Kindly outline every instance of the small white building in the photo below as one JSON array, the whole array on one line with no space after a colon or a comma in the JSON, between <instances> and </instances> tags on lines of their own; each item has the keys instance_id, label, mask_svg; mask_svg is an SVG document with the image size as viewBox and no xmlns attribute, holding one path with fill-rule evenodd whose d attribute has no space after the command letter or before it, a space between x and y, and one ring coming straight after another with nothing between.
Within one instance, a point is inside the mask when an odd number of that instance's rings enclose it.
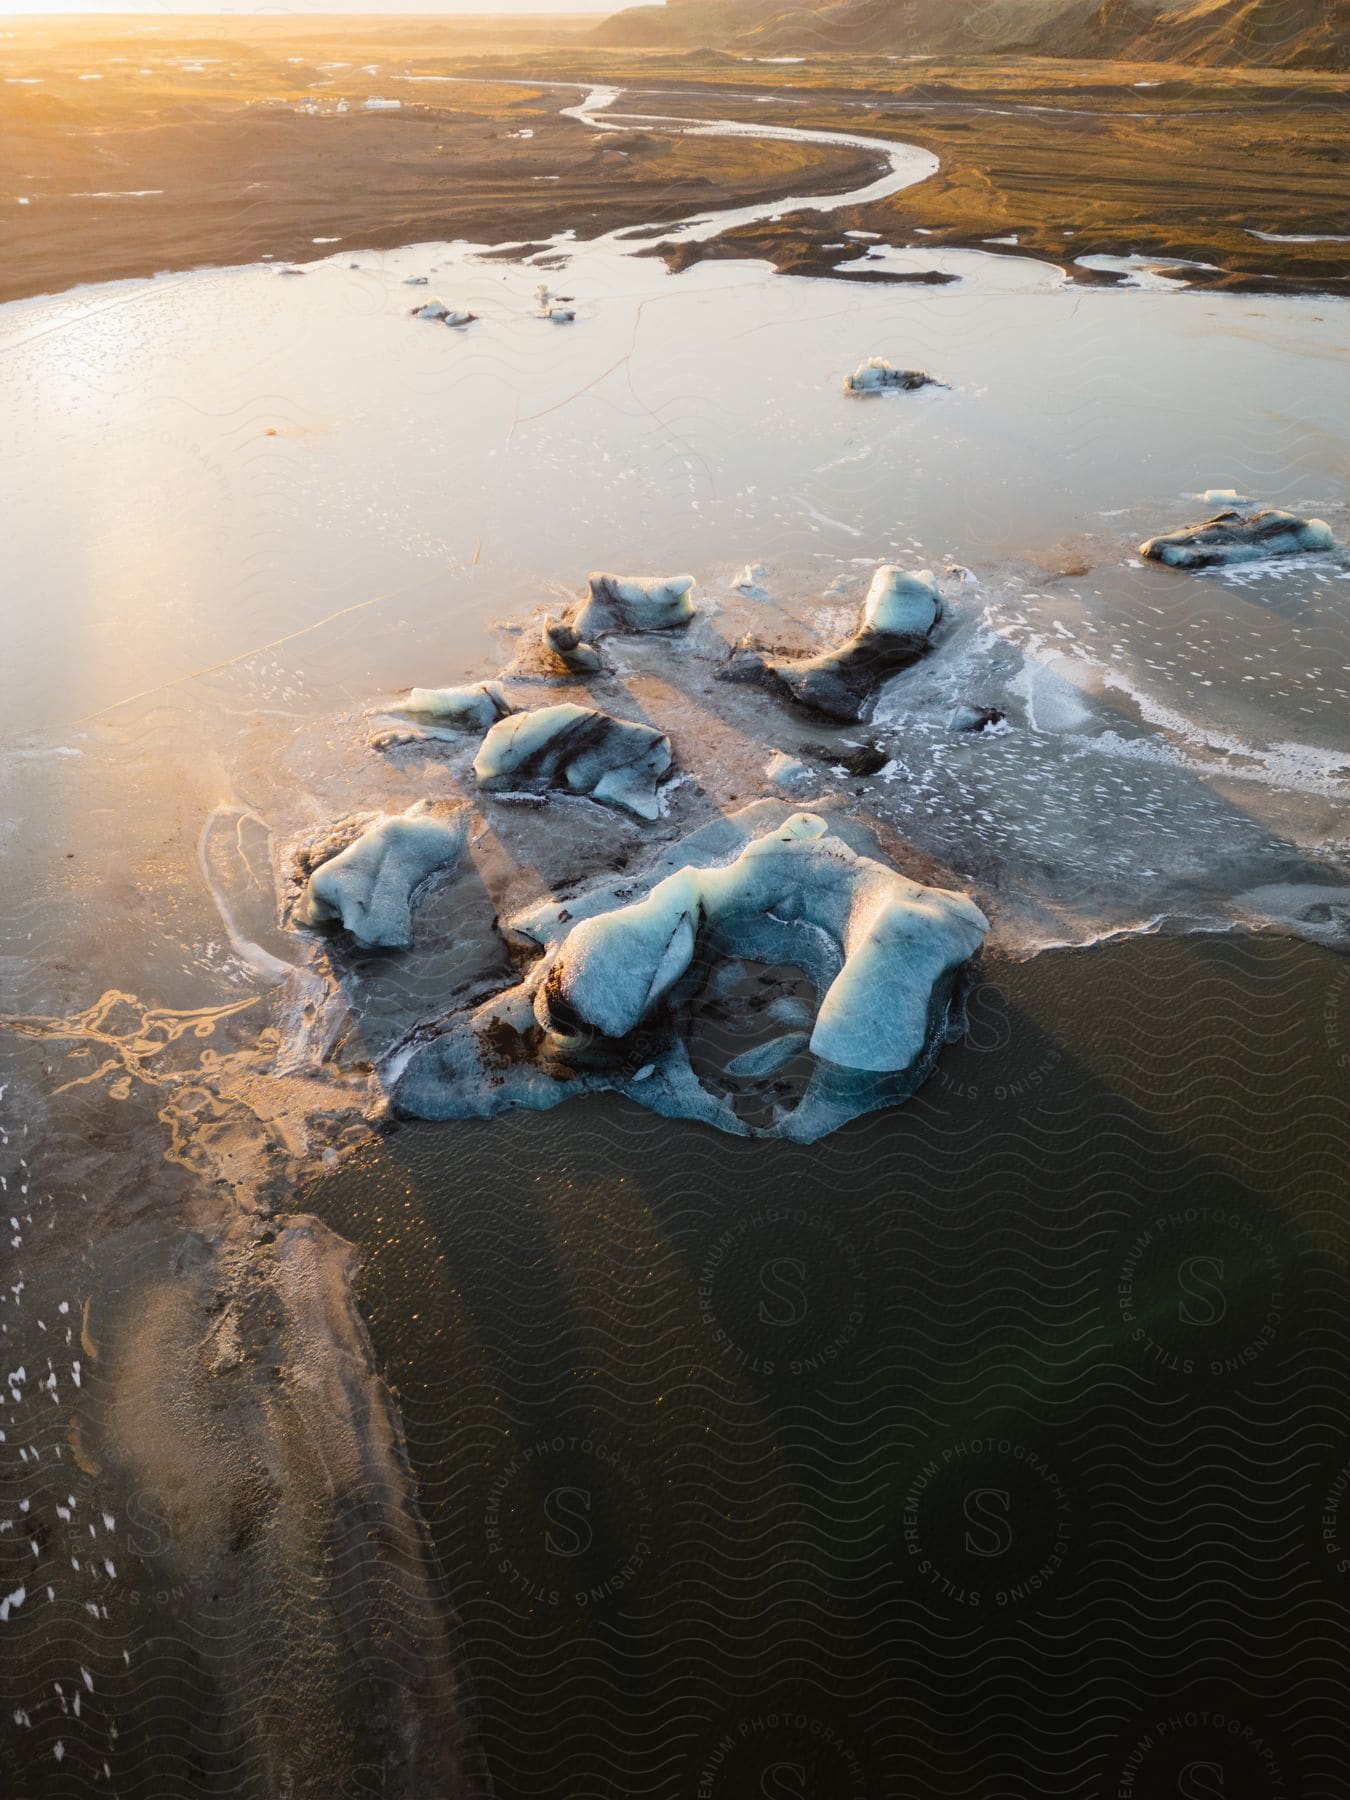
<instances>
[{"instance_id":1,"label":"small white building","mask_svg":"<svg viewBox=\"0 0 1350 1800\"><path fill-rule=\"evenodd\" d=\"M365 110L396 110L401 108L402 102L398 99L388 99L377 97L370 97L364 103Z\"/></svg>"}]
</instances>

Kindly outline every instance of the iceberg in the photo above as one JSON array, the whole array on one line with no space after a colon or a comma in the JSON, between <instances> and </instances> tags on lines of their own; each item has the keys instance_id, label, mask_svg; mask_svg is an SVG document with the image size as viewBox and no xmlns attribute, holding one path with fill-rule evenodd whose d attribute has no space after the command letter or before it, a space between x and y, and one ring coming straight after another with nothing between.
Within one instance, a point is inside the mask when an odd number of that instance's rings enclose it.
<instances>
[{"instance_id":1,"label":"iceberg","mask_svg":"<svg viewBox=\"0 0 1350 1800\"><path fill-rule=\"evenodd\" d=\"M783 661L765 653L748 638L737 645L718 675L721 679L750 682L770 688L805 708L839 720L855 722L865 717L886 678L918 660L927 650L932 633L942 614L942 599L933 573L927 570L907 574L891 564L878 568L865 601L862 622L856 634L838 649L810 658Z\"/></svg>"},{"instance_id":2,"label":"iceberg","mask_svg":"<svg viewBox=\"0 0 1350 1800\"><path fill-rule=\"evenodd\" d=\"M600 711L569 703L511 715L491 726L474 761L474 774L485 791L540 794L557 789L584 796L647 820L658 818L660 806L657 784L672 766L669 737L641 723L617 720Z\"/></svg>"},{"instance_id":3,"label":"iceberg","mask_svg":"<svg viewBox=\"0 0 1350 1800\"><path fill-rule=\"evenodd\" d=\"M604 886L513 918L507 936L537 958L517 986L410 1033L385 1070L397 1112L437 1120L492 1116L515 1106L543 1110L575 1095L613 1089L664 1115L702 1120L736 1134L813 1142L853 1117L904 1100L924 1082L942 1045L963 1025L963 976L989 930L985 916L963 892L918 885L883 860L874 837L861 826L766 800L705 827L659 859L644 882ZM737 1003L744 972L767 966L800 970L816 999L812 1007L781 991L755 1014L753 1000ZM768 1039L744 1045L755 1030ZM711 1012L716 1030L700 1029Z\"/></svg>"},{"instance_id":4,"label":"iceberg","mask_svg":"<svg viewBox=\"0 0 1350 1800\"><path fill-rule=\"evenodd\" d=\"M484 733L498 720L514 712L500 684L493 682L484 682L470 685L439 689L414 687L399 710L410 715L427 718L454 731Z\"/></svg>"},{"instance_id":5,"label":"iceberg","mask_svg":"<svg viewBox=\"0 0 1350 1800\"><path fill-rule=\"evenodd\" d=\"M851 374L845 376L843 386L845 393L878 393L888 390L913 391L929 385L942 387L946 385L928 372L921 370L898 369L883 357L874 357L859 365Z\"/></svg>"},{"instance_id":6,"label":"iceberg","mask_svg":"<svg viewBox=\"0 0 1350 1800\"><path fill-rule=\"evenodd\" d=\"M412 910L415 893L433 872L458 861L467 841L469 812L462 807L447 815L443 806L423 800L403 814L380 819L345 848L313 868L294 916L297 923L314 928L339 923L361 949L408 949L412 943Z\"/></svg>"},{"instance_id":7,"label":"iceberg","mask_svg":"<svg viewBox=\"0 0 1350 1800\"><path fill-rule=\"evenodd\" d=\"M1178 568L1195 569L1233 565L1275 557L1328 551L1336 542L1327 523L1275 509L1246 512L1232 506L1195 525L1150 538L1138 547L1141 556Z\"/></svg>"},{"instance_id":8,"label":"iceberg","mask_svg":"<svg viewBox=\"0 0 1350 1800\"><path fill-rule=\"evenodd\" d=\"M650 576L623 577L596 571L588 576L589 595L569 617L569 622L582 637L593 638L609 633L639 633L669 630L687 625L694 615L694 577L688 574L662 578Z\"/></svg>"}]
</instances>

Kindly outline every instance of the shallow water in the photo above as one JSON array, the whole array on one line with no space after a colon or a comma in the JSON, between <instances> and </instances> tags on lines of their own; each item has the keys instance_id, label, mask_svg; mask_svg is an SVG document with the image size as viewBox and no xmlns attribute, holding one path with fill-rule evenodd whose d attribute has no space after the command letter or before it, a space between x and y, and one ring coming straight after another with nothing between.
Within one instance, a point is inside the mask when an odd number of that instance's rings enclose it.
<instances>
[{"instance_id":1,"label":"shallow water","mask_svg":"<svg viewBox=\"0 0 1350 1800\"><path fill-rule=\"evenodd\" d=\"M153 1529L105 1498L34 1372L68 1402L82 1354L77 1324L170 1259L178 1228L157 1187L166 1138L186 1180L252 1181L263 1164L307 1179L332 1136L239 1084L278 1049L303 1069L330 1047L311 1005L318 966L277 923L272 858L313 823L453 783L440 767L371 756L364 714L404 689L494 673L515 647L498 626L562 604L594 567L696 572L709 627L685 659L625 650L624 694L672 727L708 806L753 798L768 754L821 735L737 690L711 706L698 657L743 629L800 644L845 634L875 562L964 566L935 655L890 685L873 726L892 756L865 803L972 884L995 924L989 994L923 1097L809 1151L759 1150L604 1102L487 1126L403 1131L303 1199L364 1247L379 1355L396 1380L449 1594L462 1610L499 1793L749 1794L762 1781L824 1794L1096 1792L1176 1693L1238 1707L1261 1657L1263 1724L1309 1794L1335 1790L1325 1666L1310 1658L1293 1724L1270 1647L1333 1632L1343 1592L1304 1542L1341 1464L1326 1342L1292 1322L1313 1292L1341 1303L1346 965L1315 943L1169 940L1009 960L1114 932L1275 921L1331 945L1346 935L1348 568L1334 557L1199 578L1140 564L1137 541L1202 512L1198 492L1220 485L1325 517L1343 538L1350 403L1344 303L1066 287L1056 271L1016 256L886 251L963 278L945 289L782 279L755 263L710 262L671 277L632 231L511 261L468 244L337 255L290 279L263 267L127 282L0 308L11 585L5 795L8 1010L46 1023L20 1041L5 1115L15 1209L6 1338L25 1346L9 1442L31 1442L12 1496L87 1507L100 1557L50 1572L17 1609L33 1669L58 1664L71 1690L33 1715L45 1793L88 1792L105 1754L187 1793L230 1784L204 1708L192 1754L166 1744L155 1707L198 1705L190 1658L160 1680L152 1643L191 1644L199 1588L144 1597ZM430 899L419 961L339 969L368 1048L484 976L482 896L454 882ZM906 1499L928 1452L995 1431L1014 1445L975 1486L1008 1497L1030 1549L999 1588L980 1557ZM1119 1273L1164 1205L1229 1208L1185 1221L1185 1254L1164 1266L1235 1285L1217 1360L1202 1332L1124 1331ZM1286 1557L1296 1598L1269 1639L1187 1562L1191 1458L1240 1498L1205 1515L1205 1554L1240 1564L1246 1607ZM943 376L950 389L851 401L841 376L872 353ZM561 874L525 827L501 829L521 891ZM1030 1702L1007 1668L1040 1658L1041 1711L1020 1747L998 1722ZM1075 1563L1041 1540L1044 1483L1070 1495ZM1002 736L953 738L947 717L964 700L1008 712ZM480 316L456 332L408 316L433 293ZM914 1529L941 1537L923 1588L906 1577ZM571 326L534 316L541 280L576 304ZM1168 1571L1144 1604L1120 1574L1161 1557ZM1120 1681L1117 1644L1177 1678ZM1262 1514L1275 1458L1286 1457L1275 1544ZM760 599L731 588L745 564L762 565ZM1219 1366L1193 1390L1166 1360ZM586 820L599 854L633 837ZM823 767L802 803L841 786Z\"/></svg>"},{"instance_id":2,"label":"shallow water","mask_svg":"<svg viewBox=\"0 0 1350 1800\"><path fill-rule=\"evenodd\" d=\"M1170 914L1222 924L1239 893L1336 883L1307 865L1346 840L1349 567L1335 557L1198 577L1139 564L1140 538L1204 512L1198 493L1218 484L1324 517L1342 533L1350 410L1345 311L1333 301L1066 289L1046 266L977 252L946 252L962 283L936 292L777 278L753 264L709 262L672 278L628 236L512 264L457 245L324 259L293 280L268 267L165 277L5 308L0 341L9 392L4 474L15 501L10 564L24 599L11 630L12 728L67 753L42 765L64 815L105 753L225 761L218 799L247 791L249 769L233 760L242 705L265 758L269 714L282 745L301 721L501 666L493 622L563 605L593 566L693 570L717 630L828 639L845 631L874 562L971 568L974 584L951 584L944 652L893 686L879 713L923 734L922 761L939 791L921 808L892 787L896 822L972 873L1004 827L1014 907L1005 927L1027 943L1077 939ZM951 388L861 401L840 394L841 375L873 352L938 373ZM1016 728L998 743L949 746L941 726L964 699L1007 710ZM1085 899L1070 909L1016 858L1040 836ZM1156 820L1180 806L1188 816L1186 863L1153 868ZM480 316L462 332L409 318L410 309L434 292ZM124 799L121 829L155 836L160 792ZM558 326L534 315L540 281L575 301L577 322ZM728 587L747 562L764 566L765 601L748 603ZM1090 881L1104 834L1117 839L1111 895ZM1137 795L1138 829L1117 802L1122 787ZM297 777L320 793L325 771L311 764Z\"/></svg>"}]
</instances>

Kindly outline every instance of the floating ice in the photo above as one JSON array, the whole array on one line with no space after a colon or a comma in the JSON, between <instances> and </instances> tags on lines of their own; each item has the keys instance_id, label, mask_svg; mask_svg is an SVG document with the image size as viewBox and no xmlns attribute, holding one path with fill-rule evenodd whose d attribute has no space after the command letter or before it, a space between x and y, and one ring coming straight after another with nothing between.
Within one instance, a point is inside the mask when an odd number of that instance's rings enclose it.
<instances>
[{"instance_id":1,"label":"floating ice","mask_svg":"<svg viewBox=\"0 0 1350 1800\"><path fill-rule=\"evenodd\" d=\"M890 389L912 391L928 385L945 386L937 378L922 370L897 369L884 357L873 357L844 378L843 386L846 393L875 393Z\"/></svg>"},{"instance_id":2,"label":"floating ice","mask_svg":"<svg viewBox=\"0 0 1350 1800\"><path fill-rule=\"evenodd\" d=\"M837 649L812 658L783 662L765 654L748 639L739 644L720 673L723 679L753 682L774 690L807 708L837 719L856 721L865 717L883 681L923 655L942 612L941 596L931 570L908 574L893 565L882 565L872 580L859 632Z\"/></svg>"},{"instance_id":3,"label":"floating ice","mask_svg":"<svg viewBox=\"0 0 1350 1800\"><path fill-rule=\"evenodd\" d=\"M1198 524L1151 538L1138 547L1142 556L1180 568L1195 569L1236 564L1275 557L1331 550L1335 542L1329 527L1319 519L1303 519L1293 513L1272 509L1246 513L1231 507Z\"/></svg>"},{"instance_id":4,"label":"floating ice","mask_svg":"<svg viewBox=\"0 0 1350 1800\"><path fill-rule=\"evenodd\" d=\"M415 717L425 717L453 730L482 733L498 720L514 711L500 685L494 682L483 683L439 689L414 687L400 710Z\"/></svg>"},{"instance_id":5,"label":"floating ice","mask_svg":"<svg viewBox=\"0 0 1350 1800\"><path fill-rule=\"evenodd\" d=\"M462 808L451 814L423 800L403 814L379 820L352 843L313 870L296 913L297 922L313 927L339 921L361 948L407 949L412 943L412 905L415 892L433 872L459 859L467 840L468 812Z\"/></svg>"},{"instance_id":6,"label":"floating ice","mask_svg":"<svg viewBox=\"0 0 1350 1800\"><path fill-rule=\"evenodd\" d=\"M649 821L659 815L658 783L673 763L669 738L646 725L615 719L602 712L567 703L511 715L495 724L484 739L473 765L480 786L490 792L546 793L551 788L581 794Z\"/></svg>"},{"instance_id":7,"label":"floating ice","mask_svg":"<svg viewBox=\"0 0 1350 1800\"><path fill-rule=\"evenodd\" d=\"M463 326L475 321L476 315L467 310L452 308L439 299L433 299L423 305L412 309L412 316L456 327Z\"/></svg>"},{"instance_id":8,"label":"floating ice","mask_svg":"<svg viewBox=\"0 0 1350 1800\"><path fill-rule=\"evenodd\" d=\"M886 633L929 634L941 615L941 599L933 573L928 570L907 574L892 565L883 565L875 574L866 599L864 611L864 628Z\"/></svg>"},{"instance_id":9,"label":"floating ice","mask_svg":"<svg viewBox=\"0 0 1350 1800\"><path fill-rule=\"evenodd\" d=\"M672 629L688 624L695 611L691 594L696 582L692 575L623 577L598 571L588 575L589 595L569 618L577 632L588 639L610 633L637 633Z\"/></svg>"},{"instance_id":10,"label":"floating ice","mask_svg":"<svg viewBox=\"0 0 1350 1800\"><path fill-rule=\"evenodd\" d=\"M540 318L556 323L569 323L575 320L575 311L563 301L555 298L546 284L540 284L536 291ZM558 177L535 177L536 180L552 180Z\"/></svg>"},{"instance_id":11,"label":"floating ice","mask_svg":"<svg viewBox=\"0 0 1350 1800\"><path fill-rule=\"evenodd\" d=\"M1205 490L1201 497L1205 503L1226 508L1237 508L1255 504L1250 498L1239 495L1235 489L1215 489Z\"/></svg>"},{"instance_id":12,"label":"floating ice","mask_svg":"<svg viewBox=\"0 0 1350 1800\"><path fill-rule=\"evenodd\" d=\"M815 1141L854 1116L905 1100L926 1079L941 1045L960 1022L960 974L983 942L988 922L966 894L914 884L880 859L875 839L858 825L763 802L694 834L656 863L642 898L632 898L632 879L518 916L506 927L513 940L542 953L521 982L481 1005L415 1031L390 1065L395 1105L402 1113L437 1120L492 1116L511 1107L545 1110L574 1095L614 1088L666 1116L700 1119L737 1134ZM736 1017L738 979L767 966L801 970L816 994L815 1012L781 990L757 1015ZM700 999L711 986L721 1046L752 1029L794 1027L730 1055L707 1055ZM808 1061L796 1091L778 1072L798 1056Z\"/></svg>"}]
</instances>

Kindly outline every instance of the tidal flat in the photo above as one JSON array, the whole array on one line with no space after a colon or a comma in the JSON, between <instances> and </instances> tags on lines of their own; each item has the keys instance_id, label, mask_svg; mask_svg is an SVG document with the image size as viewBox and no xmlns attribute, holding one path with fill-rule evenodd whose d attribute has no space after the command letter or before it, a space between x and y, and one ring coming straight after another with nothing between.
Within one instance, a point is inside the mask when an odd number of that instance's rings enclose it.
<instances>
[{"instance_id":1,"label":"tidal flat","mask_svg":"<svg viewBox=\"0 0 1350 1800\"><path fill-rule=\"evenodd\" d=\"M479 134L463 186L365 150L339 168L291 149L353 75L330 69L316 114L293 111L335 60L383 97L403 65L356 26L271 24L258 95L286 86L255 212L195 184L166 232L85 223L226 166L224 102L199 94L154 171L155 137L110 121L118 172L93 170L84 132L56 133L80 233L38 222L0 316L11 584L4 782L6 1273L0 1638L12 1724L0 1760L15 1794L705 1795L1108 1794L1200 1762L1265 1793L1335 1794L1343 1765L1345 1167L1350 1118L1350 696L1347 321L1334 246L1266 241L1336 232L1319 192L1235 208L1272 292L1189 291L1161 268L1162 240L1104 226L1084 254L1144 263L1078 269L1040 243L988 245L953 206L934 250L905 214L962 164L916 121L820 99L801 117L669 62L471 41L418 121L333 114L332 128ZM387 1106L387 1051L405 1032L512 977L499 919L596 874L635 875L683 834L768 795L866 824L907 876L969 891L991 923L964 1028L913 1098L807 1145L744 1140L607 1095L487 1120L416 1124ZM656 818L479 792L455 747L389 737L412 689L499 680L517 707L580 699L669 737L676 769ZM474 811L466 858L419 897L409 951L367 953L287 924L297 853L327 830L427 800ZM889 680L867 718L840 727L717 677L743 635L793 659L847 640L879 563L932 571L944 606L928 655ZM615 636L584 678L541 670L530 649L607 568L695 575L693 622L675 639ZM1224 487L1328 521L1334 551L1191 575L1138 554ZM174 46L175 78L229 94L236 25ZM858 397L842 379L875 354L946 385ZM1228 267L1226 239L1166 238L1172 253ZM458 330L413 314L435 296L474 319ZM999 713L996 732L952 731L962 707ZM885 280L941 263L945 286ZM758 68L782 92L810 72Z\"/></svg>"}]
</instances>

